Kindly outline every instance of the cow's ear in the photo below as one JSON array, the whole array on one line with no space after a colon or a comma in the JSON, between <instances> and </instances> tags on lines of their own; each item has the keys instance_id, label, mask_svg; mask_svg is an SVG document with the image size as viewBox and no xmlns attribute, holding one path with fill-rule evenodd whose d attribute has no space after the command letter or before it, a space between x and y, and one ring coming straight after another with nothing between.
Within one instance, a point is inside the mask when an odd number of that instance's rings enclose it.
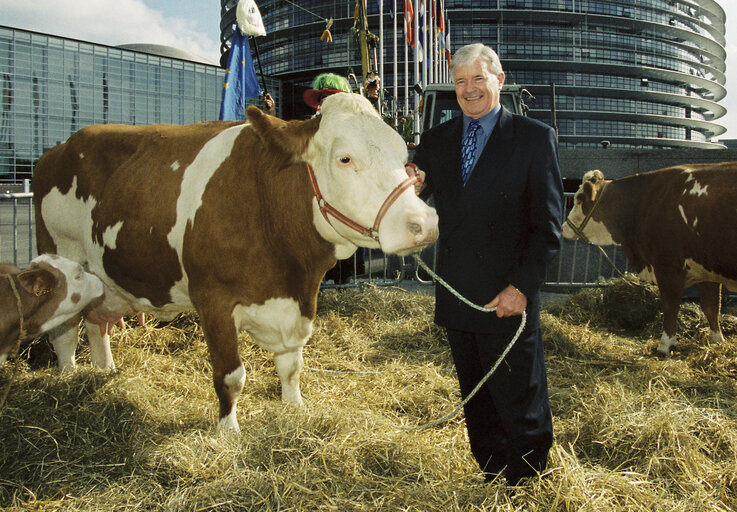
<instances>
[{"instance_id":1,"label":"cow's ear","mask_svg":"<svg viewBox=\"0 0 737 512\"><path fill-rule=\"evenodd\" d=\"M319 127L320 121L320 116L304 121L286 121L266 115L256 107L250 106L246 112L247 119L251 123L260 139L267 145L278 150L286 155L299 157L306 151L309 141L313 138Z\"/></svg>"},{"instance_id":2,"label":"cow's ear","mask_svg":"<svg viewBox=\"0 0 737 512\"><path fill-rule=\"evenodd\" d=\"M597 169L596 170L590 171L587 174L587 181L593 183L593 184L597 184L604 181L604 176L603 172Z\"/></svg>"},{"instance_id":3,"label":"cow's ear","mask_svg":"<svg viewBox=\"0 0 737 512\"><path fill-rule=\"evenodd\" d=\"M36 296L39 296L47 293L53 290L57 285L57 279L50 271L40 268L32 268L22 272L18 275L18 279L21 286L28 292Z\"/></svg>"},{"instance_id":4,"label":"cow's ear","mask_svg":"<svg viewBox=\"0 0 737 512\"><path fill-rule=\"evenodd\" d=\"M583 187L582 202L584 204L592 202L595 200L598 188L595 185L591 180L588 180L583 183Z\"/></svg>"}]
</instances>

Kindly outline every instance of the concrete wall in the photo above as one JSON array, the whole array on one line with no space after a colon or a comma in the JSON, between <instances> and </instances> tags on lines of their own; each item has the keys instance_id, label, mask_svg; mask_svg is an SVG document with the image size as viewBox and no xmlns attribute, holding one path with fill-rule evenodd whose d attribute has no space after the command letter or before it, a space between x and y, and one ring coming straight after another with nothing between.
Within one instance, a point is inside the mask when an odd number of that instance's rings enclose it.
<instances>
[{"instance_id":1,"label":"concrete wall","mask_svg":"<svg viewBox=\"0 0 737 512\"><path fill-rule=\"evenodd\" d=\"M587 170L598 169L602 171L607 179L613 179L637 173L683 164L708 163L715 163L729 161L737 161L737 149L710 150L696 149L619 149L561 149L559 156L562 174L564 179L580 180Z\"/></svg>"}]
</instances>

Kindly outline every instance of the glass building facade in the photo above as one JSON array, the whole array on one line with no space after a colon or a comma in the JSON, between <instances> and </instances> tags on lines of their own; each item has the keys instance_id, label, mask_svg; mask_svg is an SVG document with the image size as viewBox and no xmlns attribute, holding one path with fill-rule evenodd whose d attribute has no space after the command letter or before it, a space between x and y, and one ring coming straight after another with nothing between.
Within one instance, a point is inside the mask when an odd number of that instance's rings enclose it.
<instances>
[{"instance_id":1,"label":"glass building facade","mask_svg":"<svg viewBox=\"0 0 737 512\"><path fill-rule=\"evenodd\" d=\"M510 83L520 84L532 93L529 115L558 127L561 148L597 147L604 141L617 148L722 148L714 140L726 130L716 121L727 112L718 102L725 96L725 12L715 0L444 0L450 22L452 50L472 42L482 42L497 50ZM259 5L268 35L258 39L265 74L306 86L316 74L326 71L360 74L361 62L357 42L351 34L355 0L306 0L298 3L261 0ZM398 35L398 76L392 76L394 35L387 0L384 4L384 88L391 89L396 79L400 89L419 80L404 76L405 47L403 34ZM221 0L221 49L226 52L231 34L236 0ZM377 2L367 1L370 30L378 35L379 18ZM334 18L332 45L319 41L327 18ZM401 30L404 2L396 2Z\"/></svg>"},{"instance_id":2,"label":"glass building facade","mask_svg":"<svg viewBox=\"0 0 737 512\"><path fill-rule=\"evenodd\" d=\"M161 123L184 124L218 118L225 70L173 48L144 45L133 45L137 50L101 45L0 26L0 73L2 77L2 116L0 128L0 182L17 182L31 176L32 166L44 151L65 140L73 133L84 126L103 123L148 124ZM162 50L176 57L161 55Z\"/></svg>"}]
</instances>

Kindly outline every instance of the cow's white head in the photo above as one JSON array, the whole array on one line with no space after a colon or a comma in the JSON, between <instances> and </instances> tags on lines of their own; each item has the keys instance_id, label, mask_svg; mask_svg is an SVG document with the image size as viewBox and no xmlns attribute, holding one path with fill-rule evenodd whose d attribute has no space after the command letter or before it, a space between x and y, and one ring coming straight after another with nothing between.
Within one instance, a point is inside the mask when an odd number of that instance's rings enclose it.
<instances>
[{"instance_id":1,"label":"cow's white head","mask_svg":"<svg viewBox=\"0 0 737 512\"><path fill-rule=\"evenodd\" d=\"M372 227L387 197L408 178L405 169L407 150L402 137L382 120L369 101L357 94L342 93L329 96L323 101L319 128L310 142L304 159L313 167L319 188L325 200L342 214L365 227ZM378 242L339 222L331 222L332 230L353 245L380 248L387 253L406 255L417 251L435 242L438 235L438 218L436 212L415 195L413 185L401 192L387 210L378 227ZM316 215L316 223L320 224L325 222L321 215ZM325 236L326 226L317 226Z\"/></svg>"},{"instance_id":2,"label":"cow's white head","mask_svg":"<svg viewBox=\"0 0 737 512\"><path fill-rule=\"evenodd\" d=\"M591 170L584 174L581 185L575 195L573 206L562 229L562 236L568 239L578 239L581 231L589 242L599 245L611 245L615 243L603 222L596 220L596 215L594 211L602 195L603 190L607 183L602 172L598 170Z\"/></svg>"}]
</instances>

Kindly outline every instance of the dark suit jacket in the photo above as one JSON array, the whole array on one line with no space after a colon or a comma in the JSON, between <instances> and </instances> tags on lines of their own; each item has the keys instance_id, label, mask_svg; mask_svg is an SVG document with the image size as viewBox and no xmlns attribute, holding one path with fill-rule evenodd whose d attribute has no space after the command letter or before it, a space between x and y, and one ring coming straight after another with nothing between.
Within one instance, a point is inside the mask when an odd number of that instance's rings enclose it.
<instances>
[{"instance_id":1,"label":"dark suit jacket","mask_svg":"<svg viewBox=\"0 0 737 512\"><path fill-rule=\"evenodd\" d=\"M462 187L461 168L462 117L457 117L423 133L413 160L426 174L426 187L423 197L433 194L439 220L438 274L465 297L479 305L488 303L509 284L518 288L528 298L526 331L539 328L540 288L545 278L546 266L559 250L560 241L563 195L554 130L543 123L502 110L498 123L480 156L466 187ZM483 333L515 331L519 325L519 317L498 319L495 313L479 312L462 303L439 284L436 288L435 321L446 328Z\"/></svg>"}]
</instances>

